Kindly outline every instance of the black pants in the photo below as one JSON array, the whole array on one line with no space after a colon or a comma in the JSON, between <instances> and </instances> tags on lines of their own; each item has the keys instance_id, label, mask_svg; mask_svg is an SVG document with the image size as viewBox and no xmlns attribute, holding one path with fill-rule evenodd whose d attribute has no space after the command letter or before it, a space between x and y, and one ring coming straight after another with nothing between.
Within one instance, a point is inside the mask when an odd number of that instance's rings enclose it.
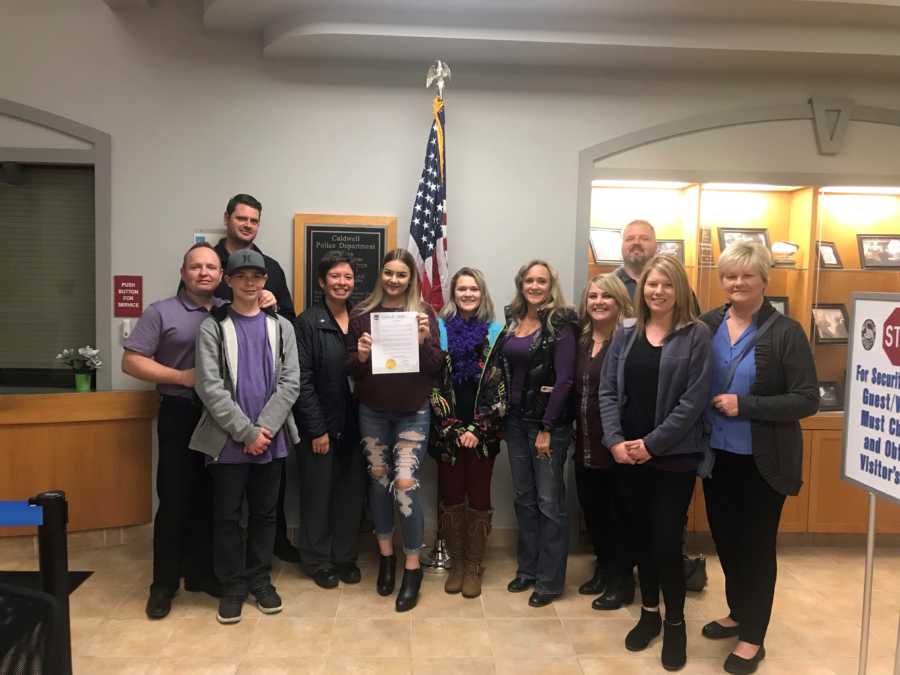
<instances>
[{"instance_id":1,"label":"black pants","mask_svg":"<svg viewBox=\"0 0 900 675\"><path fill-rule=\"evenodd\" d=\"M739 639L756 645L763 644L771 614L777 573L776 544L779 523L785 496L772 489L759 473L752 455L742 455L716 450L716 461L711 478L703 480L707 514L712 534L726 581L726 596L731 618L740 624Z\"/></svg>"},{"instance_id":2,"label":"black pants","mask_svg":"<svg viewBox=\"0 0 900 675\"><path fill-rule=\"evenodd\" d=\"M310 572L336 564L354 562L358 554L358 542L366 489L365 460L359 444L359 435L355 433L332 440L329 452L323 455L312 453L310 439L305 439L296 446L300 476L300 521L298 544L303 568Z\"/></svg>"},{"instance_id":3,"label":"black pants","mask_svg":"<svg viewBox=\"0 0 900 675\"><path fill-rule=\"evenodd\" d=\"M222 585L222 594L233 597L247 597L248 590L252 592L271 584L271 568L276 528L276 510L283 459L277 459L264 464L245 463L239 464L211 464L209 468L214 488L214 561L215 573ZM245 551L241 522L242 508L245 495L248 507L248 521Z\"/></svg>"},{"instance_id":4,"label":"black pants","mask_svg":"<svg viewBox=\"0 0 900 675\"><path fill-rule=\"evenodd\" d=\"M153 547L153 582L150 589L173 593L179 589L182 575L187 585L199 588L208 587L215 579L212 566L211 483L205 468L205 455L188 449L190 438L200 418L202 408L193 405L190 400L163 395L158 414L158 459L156 484L159 503L154 522Z\"/></svg>"},{"instance_id":5,"label":"black pants","mask_svg":"<svg viewBox=\"0 0 900 675\"><path fill-rule=\"evenodd\" d=\"M576 488L579 501L586 523L594 552L599 565L613 571L617 577L625 579L631 577L634 560L627 534L622 521L626 507L622 499L622 494L617 484L613 466L605 469L591 468L575 463Z\"/></svg>"},{"instance_id":6,"label":"black pants","mask_svg":"<svg viewBox=\"0 0 900 675\"><path fill-rule=\"evenodd\" d=\"M681 551L684 520L692 495L696 477L695 472L679 472L658 470L647 465L631 465L617 464L615 468L616 476L627 504L626 523L631 535L632 548L637 558L643 606L651 607L658 606L661 589L665 602L667 620L676 623L682 620L686 591Z\"/></svg>"}]
</instances>

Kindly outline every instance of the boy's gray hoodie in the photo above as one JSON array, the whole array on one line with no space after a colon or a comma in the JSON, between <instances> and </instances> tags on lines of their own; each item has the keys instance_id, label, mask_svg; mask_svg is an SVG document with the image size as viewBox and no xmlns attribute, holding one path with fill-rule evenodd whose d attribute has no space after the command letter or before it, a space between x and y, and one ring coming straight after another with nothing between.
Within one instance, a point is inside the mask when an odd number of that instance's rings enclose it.
<instances>
[{"instance_id":1,"label":"boy's gray hoodie","mask_svg":"<svg viewBox=\"0 0 900 675\"><path fill-rule=\"evenodd\" d=\"M234 398L237 386L238 358L237 337L233 322L227 313L225 305L202 322L196 341L195 368L195 389L204 406L204 411L188 446L217 460L229 436L237 442L247 445L256 440L262 426L276 434L284 425L292 444L299 443L299 435L291 410L299 392L299 371L297 347L293 326L286 319L267 311L266 326L276 377L276 389L254 424L239 407Z\"/></svg>"}]
</instances>

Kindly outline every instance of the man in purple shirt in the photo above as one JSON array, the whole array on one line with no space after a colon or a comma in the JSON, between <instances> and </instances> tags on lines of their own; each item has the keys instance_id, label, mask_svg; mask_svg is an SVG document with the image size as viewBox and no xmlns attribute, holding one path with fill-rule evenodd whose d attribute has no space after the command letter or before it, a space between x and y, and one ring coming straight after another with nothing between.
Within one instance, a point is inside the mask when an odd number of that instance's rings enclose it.
<instances>
[{"instance_id":1,"label":"man in purple shirt","mask_svg":"<svg viewBox=\"0 0 900 675\"><path fill-rule=\"evenodd\" d=\"M223 276L218 254L207 244L195 244L185 254L181 271L183 287L176 296L153 303L145 311L124 344L122 370L133 377L156 384L161 397L158 419L158 441L157 492L159 503L154 523L153 549L154 553L153 576L146 612L150 619L163 619L170 611L172 598L185 577L185 589L218 595L218 585L213 574L211 536L211 487L202 456L187 449L191 435L199 420L202 408L193 395L195 343L200 325L212 308L224 303L213 295Z\"/></svg>"}]
</instances>

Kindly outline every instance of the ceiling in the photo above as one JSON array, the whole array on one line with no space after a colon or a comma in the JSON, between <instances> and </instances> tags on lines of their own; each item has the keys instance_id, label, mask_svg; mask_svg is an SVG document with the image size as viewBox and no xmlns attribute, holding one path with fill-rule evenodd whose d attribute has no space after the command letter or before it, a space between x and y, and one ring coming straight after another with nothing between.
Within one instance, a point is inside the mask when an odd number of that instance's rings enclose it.
<instances>
[{"instance_id":1,"label":"ceiling","mask_svg":"<svg viewBox=\"0 0 900 675\"><path fill-rule=\"evenodd\" d=\"M900 78L900 0L196 0L202 3L203 25L209 32L236 32L257 34L263 55L271 60L396 61L426 63L440 57L452 65L473 64L562 67L630 71L676 71L829 74ZM150 0L105 0L114 8L144 4L153 12Z\"/></svg>"}]
</instances>

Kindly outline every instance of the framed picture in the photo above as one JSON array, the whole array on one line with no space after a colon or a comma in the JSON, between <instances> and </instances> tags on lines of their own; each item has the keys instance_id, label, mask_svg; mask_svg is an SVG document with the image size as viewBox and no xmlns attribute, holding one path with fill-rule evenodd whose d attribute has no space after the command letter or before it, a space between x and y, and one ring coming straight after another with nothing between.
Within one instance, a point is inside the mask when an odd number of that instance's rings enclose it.
<instances>
[{"instance_id":1,"label":"framed picture","mask_svg":"<svg viewBox=\"0 0 900 675\"><path fill-rule=\"evenodd\" d=\"M839 411L844 409L843 388L839 382L833 381L819 381L820 402L819 411Z\"/></svg>"},{"instance_id":2,"label":"framed picture","mask_svg":"<svg viewBox=\"0 0 900 675\"><path fill-rule=\"evenodd\" d=\"M767 296L767 299L774 309L785 316L789 316L789 298L786 296Z\"/></svg>"},{"instance_id":3,"label":"framed picture","mask_svg":"<svg viewBox=\"0 0 900 675\"><path fill-rule=\"evenodd\" d=\"M720 248L720 253L726 249L732 243L743 240L751 241L755 241L762 244L769 249L769 240L767 228L733 228L721 227L717 229Z\"/></svg>"},{"instance_id":4,"label":"framed picture","mask_svg":"<svg viewBox=\"0 0 900 675\"><path fill-rule=\"evenodd\" d=\"M772 250L773 264L777 267L795 267L800 247L795 243L787 241L777 241L772 244L771 252Z\"/></svg>"},{"instance_id":5,"label":"framed picture","mask_svg":"<svg viewBox=\"0 0 900 675\"><path fill-rule=\"evenodd\" d=\"M813 330L815 337L815 342L819 344L840 343L848 343L848 331L849 321L848 314L844 304L817 304L812 307Z\"/></svg>"},{"instance_id":6,"label":"framed picture","mask_svg":"<svg viewBox=\"0 0 900 675\"><path fill-rule=\"evenodd\" d=\"M612 228L591 228L590 233L590 239L594 262L598 264L621 264L623 261L621 253L622 243L622 235L621 230Z\"/></svg>"},{"instance_id":7,"label":"framed picture","mask_svg":"<svg viewBox=\"0 0 900 675\"><path fill-rule=\"evenodd\" d=\"M213 246L214 246L222 239L226 237L226 230L224 228L220 229L195 230L193 236L193 243L208 243Z\"/></svg>"},{"instance_id":8,"label":"framed picture","mask_svg":"<svg viewBox=\"0 0 900 675\"><path fill-rule=\"evenodd\" d=\"M817 241L816 245L819 263L819 268L830 269L842 269L843 267L837 248L834 242L828 241Z\"/></svg>"},{"instance_id":9,"label":"framed picture","mask_svg":"<svg viewBox=\"0 0 900 675\"><path fill-rule=\"evenodd\" d=\"M680 239L668 240L661 240L657 239L657 254L662 255L667 255L675 257L684 265L685 260L685 253L684 240Z\"/></svg>"},{"instance_id":10,"label":"framed picture","mask_svg":"<svg viewBox=\"0 0 900 675\"><path fill-rule=\"evenodd\" d=\"M294 301L296 314L300 314L303 309L320 300L322 295L317 276L318 265L324 255L333 250L340 250L352 256L355 273L355 282L350 301L355 304L364 299L374 288L379 278L381 261L386 253L396 247L396 216L363 216L296 213L294 217Z\"/></svg>"},{"instance_id":11,"label":"framed picture","mask_svg":"<svg viewBox=\"0 0 900 675\"><path fill-rule=\"evenodd\" d=\"M900 269L900 235L874 235L858 234L857 236L861 266L865 269Z\"/></svg>"}]
</instances>

